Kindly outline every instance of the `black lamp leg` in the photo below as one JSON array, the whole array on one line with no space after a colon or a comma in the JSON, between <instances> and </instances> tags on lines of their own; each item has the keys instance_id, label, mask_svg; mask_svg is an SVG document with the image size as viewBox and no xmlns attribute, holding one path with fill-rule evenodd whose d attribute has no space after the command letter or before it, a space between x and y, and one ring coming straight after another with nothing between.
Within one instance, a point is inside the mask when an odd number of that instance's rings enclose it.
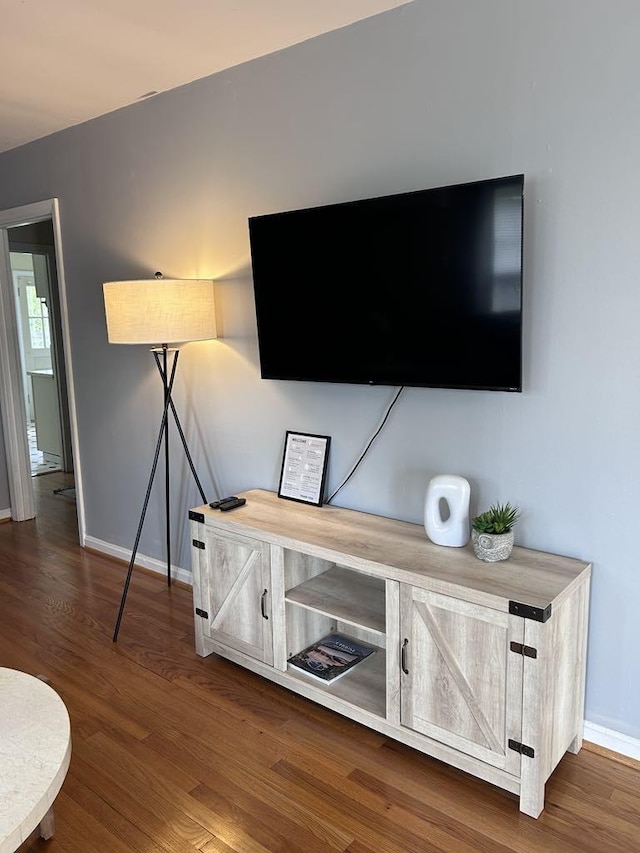
<instances>
[{"instance_id":1,"label":"black lamp leg","mask_svg":"<svg viewBox=\"0 0 640 853\"><path fill-rule=\"evenodd\" d=\"M155 359L163 381L164 397L165 426L164 435L165 465L165 511L166 533L167 575L167 585L171 586L171 536L170 513L170 471L169 438L168 422L165 420L168 416L168 406L171 400L167 379L168 374L167 369L167 347L165 343L162 349L162 370L160 369L158 353L154 352ZM173 374L175 374L176 365L179 353L177 350L174 355L173 368Z\"/></svg>"},{"instance_id":2,"label":"black lamp leg","mask_svg":"<svg viewBox=\"0 0 640 853\"><path fill-rule=\"evenodd\" d=\"M175 424L182 442L183 448L193 476L200 494L203 504L208 502L203 488L196 472L188 446L173 402L170 398L169 404L174 417Z\"/></svg>"},{"instance_id":3,"label":"black lamp leg","mask_svg":"<svg viewBox=\"0 0 640 853\"><path fill-rule=\"evenodd\" d=\"M164 395L164 407L151 470L141 515L125 582L118 615L113 637L113 642L117 641L136 556L151 493L163 440L165 441L165 460L168 472L168 412L170 406L175 418L177 418L171 397L172 389L176 370L179 351L175 352L170 376L167 382L167 353L166 346L162 346L164 370L162 370L158 353L154 350L154 356L163 381ZM166 493L167 529L169 529L169 515L168 474L165 481ZM167 556L168 566L168 576L170 572L170 551ZM170 546L169 533L166 540Z\"/></svg>"}]
</instances>

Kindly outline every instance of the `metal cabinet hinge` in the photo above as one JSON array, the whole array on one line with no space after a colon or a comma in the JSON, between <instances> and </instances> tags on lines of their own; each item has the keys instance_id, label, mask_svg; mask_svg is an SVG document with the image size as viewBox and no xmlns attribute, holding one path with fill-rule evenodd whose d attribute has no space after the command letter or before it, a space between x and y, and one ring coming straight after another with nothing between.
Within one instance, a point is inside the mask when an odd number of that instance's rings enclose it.
<instances>
[{"instance_id":1,"label":"metal cabinet hinge","mask_svg":"<svg viewBox=\"0 0 640 853\"><path fill-rule=\"evenodd\" d=\"M535 758L535 751L534 749L515 740L509 739L508 742L508 747L513 750L521 754L531 758Z\"/></svg>"},{"instance_id":2,"label":"metal cabinet hinge","mask_svg":"<svg viewBox=\"0 0 640 853\"><path fill-rule=\"evenodd\" d=\"M199 540L193 539L192 541L192 545L196 548L203 550L205 549L205 543Z\"/></svg>"},{"instance_id":3,"label":"metal cabinet hinge","mask_svg":"<svg viewBox=\"0 0 640 853\"><path fill-rule=\"evenodd\" d=\"M510 641L510 650L518 654L532 658L537 658L537 649L528 645L524 645L518 642Z\"/></svg>"},{"instance_id":4,"label":"metal cabinet hinge","mask_svg":"<svg viewBox=\"0 0 640 853\"><path fill-rule=\"evenodd\" d=\"M193 511L190 510L188 514L189 520L195 521L199 523L204 523L204 514Z\"/></svg>"},{"instance_id":5,"label":"metal cabinet hinge","mask_svg":"<svg viewBox=\"0 0 640 853\"><path fill-rule=\"evenodd\" d=\"M195 611L196 615L202 618L206 619L210 618L208 616L208 612L197 607L196 606Z\"/></svg>"},{"instance_id":6,"label":"metal cabinet hinge","mask_svg":"<svg viewBox=\"0 0 640 853\"><path fill-rule=\"evenodd\" d=\"M547 621L551 616L551 604L544 608L531 606L531 605L513 601L509 601L509 613L515 615L543 623Z\"/></svg>"}]
</instances>

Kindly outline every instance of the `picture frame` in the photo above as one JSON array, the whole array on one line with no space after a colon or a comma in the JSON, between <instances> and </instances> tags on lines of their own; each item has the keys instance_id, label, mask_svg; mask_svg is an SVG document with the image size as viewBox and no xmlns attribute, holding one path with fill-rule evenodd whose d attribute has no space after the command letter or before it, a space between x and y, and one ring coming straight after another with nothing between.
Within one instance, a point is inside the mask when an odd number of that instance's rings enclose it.
<instances>
[{"instance_id":1,"label":"picture frame","mask_svg":"<svg viewBox=\"0 0 640 853\"><path fill-rule=\"evenodd\" d=\"M286 432L278 496L281 498L319 506L323 505L328 463L328 456L331 439L329 436L303 433L287 430Z\"/></svg>"}]
</instances>

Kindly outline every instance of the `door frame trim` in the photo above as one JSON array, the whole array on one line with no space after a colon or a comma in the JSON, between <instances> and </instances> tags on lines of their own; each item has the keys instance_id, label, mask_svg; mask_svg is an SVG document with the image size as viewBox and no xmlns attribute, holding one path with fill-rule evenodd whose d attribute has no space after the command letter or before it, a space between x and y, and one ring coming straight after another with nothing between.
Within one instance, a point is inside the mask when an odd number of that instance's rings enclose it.
<instances>
[{"instance_id":1,"label":"door frame trim","mask_svg":"<svg viewBox=\"0 0 640 853\"><path fill-rule=\"evenodd\" d=\"M5 333L0 335L0 406L2 413L12 516L15 521L22 521L35 517L35 503L27 439L27 431L20 351L17 324L17 317L9 253L8 229L48 219L52 221L56 262L71 434L79 539L83 548L86 534L83 486L78 437L76 398L68 314L66 283L63 259L61 229L58 198L49 199L0 211L0 331Z\"/></svg>"}]
</instances>

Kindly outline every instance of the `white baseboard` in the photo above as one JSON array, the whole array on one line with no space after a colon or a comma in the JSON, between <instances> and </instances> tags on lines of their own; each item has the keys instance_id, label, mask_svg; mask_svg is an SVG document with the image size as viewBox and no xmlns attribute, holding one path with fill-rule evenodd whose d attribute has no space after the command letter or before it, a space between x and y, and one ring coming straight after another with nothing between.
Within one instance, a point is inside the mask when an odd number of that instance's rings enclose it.
<instances>
[{"instance_id":1,"label":"white baseboard","mask_svg":"<svg viewBox=\"0 0 640 853\"><path fill-rule=\"evenodd\" d=\"M6 508L8 509L0 509L0 519L11 518L12 513L11 508Z\"/></svg>"},{"instance_id":2,"label":"white baseboard","mask_svg":"<svg viewBox=\"0 0 640 853\"><path fill-rule=\"evenodd\" d=\"M609 729L597 724L585 721L584 728L584 739L592 743L633 759L640 760L640 739L635 738L613 730Z\"/></svg>"},{"instance_id":3,"label":"white baseboard","mask_svg":"<svg viewBox=\"0 0 640 853\"><path fill-rule=\"evenodd\" d=\"M640 740L585 720L584 729L584 739L592 743L633 759L640 760ZM113 557L128 563L131 557L131 551L108 543L93 537L87 536L85 542L86 547ZM166 576L166 564L160 561L138 553L136 557L136 564L150 570ZM172 567L172 577L192 586L192 572L179 567ZM10 510L0 511L0 519L6 511L10 517Z\"/></svg>"},{"instance_id":4,"label":"white baseboard","mask_svg":"<svg viewBox=\"0 0 640 853\"><path fill-rule=\"evenodd\" d=\"M132 551L90 536L85 537L84 547L91 549L123 561L128 564L131 558ZM136 565L140 566L160 574L166 576L167 569L166 564L156 559L144 555L139 552L136 555ZM177 566L172 566L171 573L171 578L192 585L192 572Z\"/></svg>"}]
</instances>

